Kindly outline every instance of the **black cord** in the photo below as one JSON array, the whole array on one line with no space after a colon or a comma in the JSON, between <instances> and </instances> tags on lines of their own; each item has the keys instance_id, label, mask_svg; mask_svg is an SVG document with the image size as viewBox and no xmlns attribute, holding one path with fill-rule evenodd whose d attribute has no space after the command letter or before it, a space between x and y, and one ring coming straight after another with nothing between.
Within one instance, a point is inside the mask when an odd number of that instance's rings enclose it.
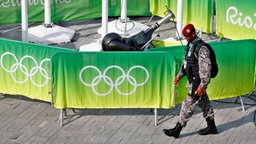
<instances>
[{"instance_id":1,"label":"black cord","mask_svg":"<svg viewBox=\"0 0 256 144\"><path fill-rule=\"evenodd\" d=\"M253 120L255 127L256 125L256 111L255 109Z\"/></svg>"}]
</instances>

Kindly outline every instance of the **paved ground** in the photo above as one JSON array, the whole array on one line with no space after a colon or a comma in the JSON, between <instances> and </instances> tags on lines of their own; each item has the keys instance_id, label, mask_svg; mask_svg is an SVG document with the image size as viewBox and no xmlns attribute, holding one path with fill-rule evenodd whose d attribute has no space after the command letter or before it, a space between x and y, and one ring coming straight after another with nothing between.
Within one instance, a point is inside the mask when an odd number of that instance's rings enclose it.
<instances>
[{"instance_id":1,"label":"paved ground","mask_svg":"<svg viewBox=\"0 0 256 144\"><path fill-rule=\"evenodd\" d=\"M195 114L191 120L181 133L181 137L177 139L171 138L166 136L162 133L162 129L173 127L177 121L180 108L180 105L172 109L159 109L158 122L157 126L154 125L154 115L151 109L89 109L75 110L76 114L71 110L67 110L67 114L63 120L62 128L58 119L60 111L50 105L52 104L34 100L31 100L21 96L16 96L2 95L0 103L0 144L39 144L43 143L52 144L58 144L62 143L69 144L140 144L165 144L169 143L190 144L206 143L223 144L254 144L256 140L256 128L253 122L254 111L256 110L255 102L246 97L242 97L246 103L250 103L255 105L246 105L246 111L243 112L240 104L236 104L234 99L224 100L234 103L225 103L213 101L213 105L216 117L216 122L219 134L215 135L201 136L197 134L198 129L205 127L206 124L199 109L197 109ZM255 95L251 97L256 98Z\"/></svg>"},{"instance_id":2,"label":"paved ground","mask_svg":"<svg viewBox=\"0 0 256 144\"><path fill-rule=\"evenodd\" d=\"M219 144L255 144L256 138L256 128L253 119L255 115L256 105L256 94L254 93L251 95L242 96L245 106L245 111L243 111L238 99L235 98L212 102L216 117L216 123L219 133L216 135L201 136L197 134L198 130L206 126L206 121L202 118L202 114L198 108L186 127L182 130L180 138L176 139L168 137L163 134L162 129L167 128L172 128L177 122L180 106L179 104L175 108L169 109L158 109L158 125L155 127L154 114L151 109L77 109L74 111L68 109L66 115L63 120L63 125L61 128L59 120L60 111L56 109L49 103L29 99L23 96L11 95L0 95L0 144L39 144L43 143L50 144L104 144L192 144L204 144L208 143ZM62 22L57 24L77 31L72 43L70 43L56 45L62 47L76 49L85 44L93 42L101 37L96 31L101 25L101 19L94 20L86 21ZM17 40L21 40L20 25L0 25L0 37ZM174 23L170 22L160 27L156 32L159 32L162 39L175 36L175 32ZM149 17L133 17L135 20L145 24L149 21ZM209 35L203 34L202 37L205 40L218 39L215 35ZM151 23L152 24L160 18L155 17ZM30 26L37 25L32 23Z\"/></svg>"}]
</instances>

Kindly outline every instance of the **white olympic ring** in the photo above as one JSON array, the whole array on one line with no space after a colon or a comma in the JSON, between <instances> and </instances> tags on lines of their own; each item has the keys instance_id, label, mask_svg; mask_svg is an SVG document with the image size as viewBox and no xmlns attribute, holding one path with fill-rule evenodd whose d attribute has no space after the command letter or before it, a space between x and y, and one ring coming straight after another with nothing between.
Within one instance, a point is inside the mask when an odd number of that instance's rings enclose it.
<instances>
[{"instance_id":1,"label":"white olympic ring","mask_svg":"<svg viewBox=\"0 0 256 144\"><path fill-rule=\"evenodd\" d=\"M149 75L148 71L145 67L141 66L134 66L129 69L126 75L125 71L124 71L121 67L114 65L108 67L104 70L103 75L101 72L97 67L89 65L90 66L86 66L81 69L79 76L81 83L86 86L91 87L94 93L100 96L105 96L109 94L110 94L114 87L119 94L126 96L128 96L132 94L136 91L137 87L140 86L144 85L148 80L149 79ZM146 79L142 82L138 84L136 80L133 76L130 75L131 71L135 69L136 68L138 68L143 69L146 75ZM94 69L98 74L98 76L94 77L91 82L92 83L86 83L83 79L83 72L87 69ZM105 93L99 93L99 92L95 90L95 86L99 84L102 79L103 79L105 83L109 86L110 86L110 90ZM121 90L117 87L120 85L124 82L125 78L133 87L133 89L129 92L127 93L120 91ZM113 68L120 70L122 74L122 75L118 77L115 81L115 83L108 75L107 77L107 72L111 69L115 69Z\"/></svg>"},{"instance_id":2,"label":"white olympic ring","mask_svg":"<svg viewBox=\"0 0 256 144\"><path fill-rule=\"evenodd\" d=\"M49 78L47 71L43 68L43 64L48 61L49 63L50 61L50 59L48 58L42 60L38 66L38 64L34 57L26 55L22 57L20 61L19 62L17 58L13 53L9 52L6 52L1 55L1 66L6 72L10 73L11 76L14 81L20 84L21 84L25 83L28 79L29 78L34 85L38 87L42 87L46 85L51 78L50 76ZM15 63L8 69L4 66L3 62L4 56L5 56L8 55L12 56L14 60L17 63ZM43 78L44 76L45 80L44 82L40 84L36 83L33 79L33 75L34 77L38 72L39 71ZM34 62L34 66L29 72L25 65L23 65L23 61L26 59L30 59ZM17 79L14 74L18 69L19 67L20 69L20 70L25 76L24 80L17 80Z\"/></svg>"}]
</instances>

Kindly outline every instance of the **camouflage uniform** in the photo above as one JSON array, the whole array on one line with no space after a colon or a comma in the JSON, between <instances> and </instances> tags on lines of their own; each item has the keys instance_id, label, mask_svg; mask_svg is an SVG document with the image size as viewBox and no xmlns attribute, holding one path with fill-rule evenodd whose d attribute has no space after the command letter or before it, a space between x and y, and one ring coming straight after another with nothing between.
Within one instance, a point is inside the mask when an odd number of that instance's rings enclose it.
<instances>
[{"instance_id":1,"label":"camouflage uniform","mask_svg":"<svg viewBox=\"0 0 256 144\"><path fill-rule=\"evenodd\" d=\"M197 85L192 84L195 79L194 79L189 84L189 80L186 85L188 89L188 94L184 100L182 104L182 105L179 118L179 122L183 128L184 127L185 127L188 121L189 121L193 114L195 110L196 105L198 104L198 105L202 110L203 114L203 118L214 119L214 113L207 94L205 93L203 96L199 97L195 95L195 92L198 86L202 87L206 91L208 85L210 81L211 63L210 57L210 53L207 47L203 45L199 48L198 55L194 54L198 61L199 71L199 77L198 79L199 81ZM186 68L186 63L185 56L187 55L184 55L182 64L182 68L179 73L177 77L181 78L186 75L184 71L184 68ZM189 45L193 46L193 42ZM198 39L194 40L197 41L197 40Z\"/></svg>"}]
</instances>

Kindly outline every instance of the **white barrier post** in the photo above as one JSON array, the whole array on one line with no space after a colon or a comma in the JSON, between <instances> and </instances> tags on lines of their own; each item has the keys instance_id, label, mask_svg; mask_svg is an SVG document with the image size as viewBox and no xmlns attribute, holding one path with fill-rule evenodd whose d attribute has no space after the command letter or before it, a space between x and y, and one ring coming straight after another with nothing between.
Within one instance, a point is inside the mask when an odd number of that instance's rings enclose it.
<instances>
[{"instance_id":1,"label":"white barrier post","mask_svg":"<svg viewBox=\"0 0 256 144\"><path fill-rule=\"evenodd\" d=\"M102 40L104 37L108 32L108 0L102 0Z\"/></svg>"},{"instance_id":2,"label":"white barrier post","mask_svg":"<svg viewBox=\"0 0 256 144\"><path fill-rule=\"evenodd\" d=\"M126 36L127 35L126 31L127 33L127 24L129 21L129 19L127 17L127 0L121 0L121 18L120 19L121 23L125 23L124 28L124 34L122 35Z\"/></svg>"},{"instance_id":3,"label":"white barrier post","mask_svg":"<svg viewBox=\"0 0 256 144\"><path fill-rule=\"evenodd\" d=\"M177 36L179 39L182 38L182 27L183 29L182 25L183 27L182 21L183 23L183 0L178 0L177 9L178 7L177 14Z\"/></svg>"},{"instance_id":4,"label":"white barrier post","mask_svg":"<svg viewBox=\"0 0 256 144\"><path fill-rule=\"evenodd\" d=\"M45 0L44 13L44 26L47 27L52 27L51 18L51 11L50 4L50 0Z\"/></svg>"},{"instance_id":5,"label":"white barrier post","mask_svg":"<svg viewBox=\"0 0 256 144\"><path fill-rule=\"evenodd\" d=\"M22 20L22 41L27 42L28 40L27 41L28 31L28 11L27 4L27 0L22 0L21 2L21 6Z\"/></svg>"},{"instance_id":6,"label":"white barrier post","mask_svg":"<svg viewBox=\"0 0 256 144\"><path fill-rule=\"evenodd\" d=\"M121 3L121 20L126 20L127 16L127 0L122 0Z\"/></svg>"}]
</instances>

